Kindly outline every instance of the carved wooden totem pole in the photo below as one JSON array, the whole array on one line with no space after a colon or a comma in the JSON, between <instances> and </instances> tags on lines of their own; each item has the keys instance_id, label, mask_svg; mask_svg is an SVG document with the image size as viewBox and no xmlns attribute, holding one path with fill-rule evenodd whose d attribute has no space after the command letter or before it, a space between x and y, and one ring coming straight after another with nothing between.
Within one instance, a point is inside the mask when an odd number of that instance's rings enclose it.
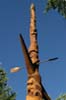
<instances>
[{"instance_id":1,"label":"carved wooden totem pole","mask_svg":"<svg viewBox=\"0 0 66 100\"><path fill-rule=\"evenodd\" d=\"M20 35L20 40L24 56L26 64L27 74L28 74L27 87L27 93L26 100L51 100L47 93L42 84L41 77L39 73L39 62L40 62L38 54L39 53L37 40L37 36L36 21L35 8L34 4L32 4L30 10L30 15L31 19L30 20L30 46L28 50L25 44L24 40L21 34Z\"/></svg>"}]
</instances>

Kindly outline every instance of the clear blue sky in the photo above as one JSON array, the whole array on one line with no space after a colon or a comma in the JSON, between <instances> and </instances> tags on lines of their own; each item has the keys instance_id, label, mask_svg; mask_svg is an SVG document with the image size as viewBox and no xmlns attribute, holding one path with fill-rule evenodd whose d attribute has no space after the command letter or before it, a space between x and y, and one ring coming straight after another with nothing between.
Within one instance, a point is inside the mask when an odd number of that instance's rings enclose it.
<instances>
[{"instance_id":1,"label":"clear blue sky","mask_svg":"<svg viewBox=\"0 0 66 100\"><path fill-rule=\"evenodd\" d=\"M42 81L45 88L48 93L52 99L53 100L54 100L61 94L66 93L66 44L66 20L55 11L50 11L49 13L45 14L43 13L45 8L46 0L0 0L0 62L2 62L2 66L6 71L9 79L8 83L13 89L13 90L17 92L17 95L16 100L25 100L26 94L26 88L27 74L26 69L24 69L17 73L11 74L9 69L17 65L20 66L25 66L24 58L23 55L19 39L19 33L23 33L22 34L25 40L27 47L29 47L29 31L30 13L30 4L33 3L34 3L36 7L36 11L37 23L38 36L39 52L40 60L42 60L54 57L59 57L59 60L54 62L50 62L41 64L40 67L40 73L42 77Z\"/></svg>"}]
</instances>

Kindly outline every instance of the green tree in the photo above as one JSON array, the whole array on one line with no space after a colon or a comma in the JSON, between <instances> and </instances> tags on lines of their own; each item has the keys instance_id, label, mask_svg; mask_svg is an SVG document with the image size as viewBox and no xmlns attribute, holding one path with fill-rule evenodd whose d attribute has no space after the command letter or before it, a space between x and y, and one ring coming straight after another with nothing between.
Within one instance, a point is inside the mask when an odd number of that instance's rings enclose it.
<instances>
[{"instance_id":1,"label":"green tree","mask_svg":"<svg viewBox=\"0 0 66 100\"><path fill-rule=\"evenodd\" d=\"M1 68L0 69L0 100L17 100L15 99L16 97L16 93L14 91L13 93L11 89L8 85L7 82L8 80L6 76L6 72Z\"/></svg>"},{"instance_id":2,"label":"green tree","mask_svg":"<svg viewBox=\"0 0 66 100\"><path fill-rule=\"evenodd\" d=\"M48 0L47 3L46 7L45 12L47 12L52 9L56 10L57 11L63 16L66 18L66 0Z\"/></svg>"},{"instance_id":3,"label":"green tree","mask_svg":"<svg viewBox=\"0 0 66 100\"><path fill-rule=\"evenodd\" d=\"M66 94L62 94L64 95L59 96L56 100L66 100Z\"/></svg>"}]
</instances>

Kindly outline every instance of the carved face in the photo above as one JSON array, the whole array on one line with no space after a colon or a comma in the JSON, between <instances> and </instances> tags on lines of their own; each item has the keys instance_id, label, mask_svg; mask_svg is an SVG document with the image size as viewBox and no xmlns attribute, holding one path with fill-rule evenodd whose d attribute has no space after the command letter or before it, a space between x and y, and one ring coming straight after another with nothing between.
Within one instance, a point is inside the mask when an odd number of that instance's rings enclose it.
<instances>
[{"instance_id":1,"label":"carved face","mask_svg":"<svg viewBox=\"0 0 66 100\"><path fill-rule=\"evenodd\" d=\"M38 96L42 97L41 90L42 92L41 86L32 76L27 82L27 89L28 95L34 96Z\"/></svg>"}]
</instances>

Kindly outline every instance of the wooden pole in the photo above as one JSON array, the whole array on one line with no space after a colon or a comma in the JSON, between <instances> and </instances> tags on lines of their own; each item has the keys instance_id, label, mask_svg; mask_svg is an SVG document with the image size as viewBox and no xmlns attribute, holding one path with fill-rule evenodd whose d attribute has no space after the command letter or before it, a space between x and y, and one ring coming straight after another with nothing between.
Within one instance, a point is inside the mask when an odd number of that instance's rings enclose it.
<instances>
[{"instance_id":1,"label":"wooden pole","mask_svg":"<svg viewBox=\"0 0 66 100\"><path fill-rule=\"evenodd\" d=\"M37 36L36 21L35 8L34 4L32 4L30 10L30 15L31 13L30 20L30 46L28 50L25 44L24 40L21 34L20 35L20 40L24 56L26 65L27 72L28 76L27 85L27 93L26 100L51 100L42 84L41 77L39 71L39 62L38 64L39 60L38 52L39 54L38 50L39 52L38 47Z\"/></svg>"},{"instance_id":2,"label":"wooden pole","mask_svg":"<svg viewBox=\"0 0 66 100\"><path fill-rule=\"evenodd\" d=\"M37 64L39 61L39 54L38 56L39 51L38 48L37 35L36 22L36 20L35 7L33 3L30 8L30 41L29 54L32 61L32 63L37 65ZM39 67L39 64L38 65Z\"/></svg>"}]
</instances>

